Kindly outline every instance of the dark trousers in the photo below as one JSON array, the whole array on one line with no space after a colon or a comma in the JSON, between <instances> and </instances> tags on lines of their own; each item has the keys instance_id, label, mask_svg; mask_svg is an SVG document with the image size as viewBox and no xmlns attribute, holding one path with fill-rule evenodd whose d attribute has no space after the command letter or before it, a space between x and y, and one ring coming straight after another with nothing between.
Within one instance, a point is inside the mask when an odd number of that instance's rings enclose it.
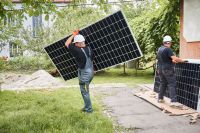
<instances>
[{"instance_id":1,"label":"dark trousers","mask_svg":"<svg viewBox=\"0 0 200 133\"><path fill-rule=\"evenodd\" d=\"M176 79L175 75L174 68L169 68L171 69L159 70L159 76L161 84L160 85L159 90L159 94L158 98L161 99L163 99L163 97L165 93L167 88L168 88L170 97L171 98L171 102L177 102L176 87Z\"/></svg>"}]
</instances>

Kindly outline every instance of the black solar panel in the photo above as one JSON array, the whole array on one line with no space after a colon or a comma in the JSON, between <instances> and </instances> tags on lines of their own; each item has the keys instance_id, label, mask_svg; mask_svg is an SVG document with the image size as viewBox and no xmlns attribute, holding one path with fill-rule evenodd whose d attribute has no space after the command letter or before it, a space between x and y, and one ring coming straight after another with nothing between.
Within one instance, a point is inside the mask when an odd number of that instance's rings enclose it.
<instances>
[{"instance_id":1,"label":"black solar panel","mask_svg":"<svg viewBox=\"0 0 200 133\"><path fill-rule=\"evenodd\" d=\"M86 40L86 44L90 46L92 49L94 53L94 63L95 61L94 67L96 71L99 71L108 67L109 67L128 61L142 57L142 54L140 49L130 29L122 12L120 11L119 11L89 26L79 31L84 36ZM45 50L53 62L64 79L67 80L77 77L77 67L75 63L74 57L70 54L68 50L65 46L66 41L69 36L66 37L46 47L45 46Z\"/></svg>"},{"instance_id":2,"label":"black solar panel","mask_svg":"<svg viewBox=\"0 0 200 133\"><path fill-rule=\"evenodd\" d=\"M185 105L194 109L197 109L198 103L199 92L200 84L200 64L192 63L179 63L181 64L176 64L175 67L176 81L177 85L176 89L178 102L179 102ZM156 72L154 86L154 90L155 92L159 92L159 87L160 83L159 74L157 73ZM167 90L165 96L169 97L169 93L167 88Z\"/></svg>"}]
</instances>

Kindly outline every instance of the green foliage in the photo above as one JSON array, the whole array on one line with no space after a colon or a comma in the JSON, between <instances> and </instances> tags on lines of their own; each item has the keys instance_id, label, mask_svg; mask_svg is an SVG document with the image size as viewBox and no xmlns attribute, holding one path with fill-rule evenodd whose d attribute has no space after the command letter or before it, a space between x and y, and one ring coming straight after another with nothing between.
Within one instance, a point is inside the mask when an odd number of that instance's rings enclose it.
<instances>
[{"instance_id":1,"label":"green foliage","mask_svg":"<svg viewBox=\"0 0 200 133\"><path fill-rule=\"evenodd\" d=\"M52 2L51 0L21 0L22 4L22 7L20 9L16 9L14 3L12 3L12 0L4 0L0 2L0 21L1 21L6 17L14 17L19 19L23 19L25 16L25 14L28 14L30 16L39 16L41 14L46 14L46 15L50 14L54 12L56 12L56 7Z\"/></svg>"},{"instance_id":2,"label":"green foliage","mask_svg":"<svg viewBox=\"0 0 200 133\"><path fill-rule=\"evenodd\" d=\"M63 15L58 17L57 18L54 24L50 29L49 34L50 38L50 42L52 43L61 38L71 34L74 30L79 29L85 27L94 22L101 19L101 18L106 15L100 10L96 10L93 8L88 7L82 8L81 7L74 9L71 7L67 7L69 8L65 8L59 12Z\"/></svg>"},{"instance_id":3,"label":"green foliage","mask_svg":"<svg viewBox=\"0 0 200 133\"><path fill-rule=\"evenodd\" d=\"M4 21L0 21L0 52L1 52L3 47L11 42L16 42L14 41L19 42L20 40L20 35L18 34L19 30L21 27L21 23L17 21L14 21L14 17L13 19L9 18L8 18ZM8 21L11 21L9 24Z\"/></svg>"},{"instance_id":4,"label":"green foliage","mask_svg":"<svg viewBox=\"0 0 200 133\"><path fill-rule=\"evenodd\" d=\"M42 28L44 27L36 27L38 28L32 29L38 31L37 32L36 38L35 36L34 38L32 34L33 32L31 28L31 30L25 29L23 29L20 31L21 35L21 39L24 41L18 44L20 45L21 46L21 50L23 51L28 50L28 51L37 53L37 56L40 56L41 54L45 54L44 47L48 44L49 46L50 42L49 29L48 27Z\"/></svg>"},{"instance_id":5,"label":"green foliage","mask_svg":"<svg viewBox=\"0 0 200 133\"><path fill-rule=\"evenodd\" d=\"M93 97L93 103L94 113L90 114L81 113L80 110L83 106L82 99L80 94L79 89L74 89L70 88L68 89L61 89L53 91L54 92L46 90L40 91L34 91L18 92L20 93L8 91L0 92L0 113L1 111L0 118L0 133L26 133L30 132L45 133L113 133L113 128L111 120L103 116L101 108L98 103Z\"/></svg>"},{"instance_id":6,"label":"green foliage","mask_svg":"<svg viewBox=\"0 0 200 133\"><path fill-rule=\"evenodd\" d=\"M139 44L144 56L140 61L140 66L143 67L147 64L146 63L154 61L157 49L162 43L162 39L164 35L168 35L172 36L174 45L174 49L176 53L178 53L179 33L179 13L180 9L179 5L179 1L167 0L154 0L152 4L147 1L142 4L135 6L127 4L122 5L122 9L124 10L125 14ZM55 14L54 23L52 27L38 27L37 31L37 37L33 38L30 30L25 29L20 29L20 23L14 28L10 23L5 29L2 21L0 27L0 40L1 46L5 45L8 42L12 41L19 45L22 51L26 50L30 51L35 52L37 57L44 56L45 52L44 53L43 47L52 43L59 39L71 34L73 30L79 29L87 26L92 23L100 19L105 16L109 8L109 6L105 4L108 0L91 0L101 8L93 8L76 5L78 4L85 3L85 0L79 0L77 1L73 0L72 3L75 6L69 6L60 10L58 14ZM23 3L25 12L30 15L36 16L43 13L48 15L46 15L45 19L49 19L48 13L55 11L54 6L51 2L44 3L45 0L40 0L37 2L33 3L33 0L29 0ZM13 6L12 3L4 3L3 5L1 1L1 7L6 5L10 7ZM48 12L47 9L52 10ZM35 10L38 9L38 11Z\"/></svg>"},{"instance_id":7,"label":"green foliage","mask_svg":"<svg viewBox=\"0 0 200 133\"><path fill-rule=\"evenodd\" d=\"M22 0L23 4L22 5L22 9L15 9L15 5L10 0L0 1L0 53L4 46L9 44L11 42L16 44L20 46L20 51L28 50L28 51L36 53L36 56L31 58L29 57L27 58L19 57L12 60L7 63L1 61L0 66L1 70L5 69L10 70L21 70L19 69L25 70L29 69L48 68L53 65L49 61L49 59L43 60L42 61L40 56L44 56L45 52L44 51L44 46L54 42L67 34L71 33L72 31L88 24L88 22L92 22L96 20L101 15L91 8L84 8L76 6L76 9L67 7L58 14L55 15L57 19L53 27L39 27L33 30L37 30L37 37L32 37L32 29L23 29L22 20L25 16L23 15L27 14L30 16L37 16L41 14L46 14L45 19L48 20L49 18L49 14L54 12L58 13L54 4L49 0L40 0L36 1L30 0ZM83 18L89 17L93 18L89 21ZM84 0L80 0L75 3L81 3L85 2ZM77 19L78 16L81 19Z\"/></svg>"},{"instance_id":8,"label":"green foliage","mask_svg":"<svg viewBox=\"0 0 200 133\"><path fill-rule=\"evenodd\" d=\"M144 55L144 56L140 61L140 66L145 66L145 64L151 61L155 60L156 54L156 52L158 48L162 44L162 40L164 35L168 35L172 36L174 45L173 47L177 55L178 51L179 37L179 15L180 9L179 0L178 1L168 0L160 0L158 1L153 1L153 3L149 3L147 2L143 5L138 6L140 7L135 7L130 5L128 6L124 6L123 8L125 11L126 16L128 16L128 19L131 27L134 32L136 38Z\"/></svg>"},{"instance_id":9,"label":"green foliage","mask_svg":"<svg viewBox=\"0 0 200 133\"><path fill-rule=\"evenodd\" d=\"M49 14L56 13L60 14L58 10L57 9L56 5L51 1L53 0L21 0L22 6L20 9L17 9L15 3L12 3L12 0L1 0L0 3L0 21L1 21L6 17L14 17L20 19L21 19L25 18L25 14L27 14L30 16L38 16L42 14L46 14L45 19L48 20L49 16ZM109 5L108 7L106 4L107 0L92 0L91 2L97 5L101 9L108 10ZM87 0L71 0L72 6L75 7L79 6L79 4L83 4L87 2Z\"/></svg>"},{"instance_id":10,"label":"green foliage","mask_svg":"<svg viewBox=\"0 0 200 133\"><path fill-rule=\"evenodd\" d=\"M53 66L49 59L50 58L43 58L47 56L44 50L44 47L60 39L72 33L73 30L78 29L82 27L84 27L98 20L102 17L105 16L99 11L94 10L96 9L90 8L78 8L74 9L72 7L68 8L65 8L59 12L62 14L56 15L56 20L52 27L38 27L33 30L37 30L37 36L35 37L32 36L32 30L25 29L21 28L22 29L17 29L13 34L15 33L17 37L16 37L15 41L14 38L12 41L16 43L16 44L20 46L20 51L24 51L26 50L32 53L34 53L35 57L24 57L20 56L13 59L9 61L6 65L2 65L1 70L5 69L8 70L26 70L47 69L52 69ZM2 40L8 40L7 44L9 41L9 35L8 38ZM88 18L90 19L85 19Z\"/></svg>"},{"instance_id":11,"label":"green foliage","mask_svg":"<svg viewBox=\"0 0 200 133\"><path fill-rule=\"evenodd\" d=\"M173 1L175 0L169 0L165 3L161 3L163 7L160 14L158 14L158 16L152 19L150 22L149 36L153 39L152 41L154 42L155 46L156 47L151 50L155 53L157 48L159 47L162 42L162 38L165 35L170 35L173 39L173 44L175 52L178 54L179 43L180 25L180 17L179 19L180 13L180 2L179 0ZM161 37L158 37L159 34Z\"/></svg>"},{"instance_id":12,"label":"green foliage","mask_svg":"<svg viewBox=\"0 0 200 133\"><path fill-rule=\"evenodd\" d=\"M52 2L51 0L36 0L38 1L32 0L21 0L22 4L22 6L20 9L15 7L16 6L15 3L12 3L12 0L4 0L0 1L0 52L5 45L7 45L11 42L16 43L14 44L21 45L23 42L23 37L20 36L23 35L23 31L21 34L21 30L23 27L22 23L24 18L25 18L25 14L27 14L30 16L38 16L41 14L46 14L45 19L47 19L49 18L49 14L55 13L57 8L56 7Z\"/></svg>"},{"instance_id":13,"label":"green foliage","mask_svg":"<svg viewBox=\"0 0 200 133\"><path fill-rule=\"evenodd\" d=\"M0 70L2 70L6 69L6 62L5 61L0 59Z\"/></svg>"},{"instance_id":14,"label":"green foliage","mask_svg":"<svg viewBox=\"0 0 200 133\"><path fill-rule=\"evenodd\" d=\"M20 57L15 57L15 58L10 60L6 62L4 61L0 61L0 70L15 71L22 70L24 71L29 70L33 70L44 69L48 70L54 68L54 66L51 61L44 56L38 56L28 57L18 56Z\"/></svg>"}]
</instances>

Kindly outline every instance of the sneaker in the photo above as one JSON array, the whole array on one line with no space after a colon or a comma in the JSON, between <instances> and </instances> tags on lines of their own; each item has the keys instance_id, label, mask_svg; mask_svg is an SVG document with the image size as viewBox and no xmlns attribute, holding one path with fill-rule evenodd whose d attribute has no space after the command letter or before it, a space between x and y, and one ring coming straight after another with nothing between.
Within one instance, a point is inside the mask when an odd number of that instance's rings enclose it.
<instances>
[{"instance_id":1,"label":"sneaker","mask_svg":"<svg viewBox=\"0 0 200 133\"><path fill-rule=\"evenodd\" d=\"M170 106L173 107L179 107L177 108L182 107L182 104L181 104L177 102L171 102Z\"/></svg>"},{"instance_id":2,"label":"sneaker","mask_svg":"<svg viewBox=\"0 0 200 133\"><path fill-rule=\"evenodd\" d=\"M158 99L158 103L165 103L164 99Z\"/></svg>"}]
</instances>

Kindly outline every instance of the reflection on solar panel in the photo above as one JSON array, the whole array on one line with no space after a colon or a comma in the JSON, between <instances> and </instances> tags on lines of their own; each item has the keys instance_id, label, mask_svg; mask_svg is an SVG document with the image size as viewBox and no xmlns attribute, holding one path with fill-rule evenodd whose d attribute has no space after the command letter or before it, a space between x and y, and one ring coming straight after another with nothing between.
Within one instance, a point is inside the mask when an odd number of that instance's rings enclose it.
<instances>
[{"instance_id":1,"label":"reflection on solar panel","mask_svg":"<svg viewBox=\"0 0 200 133\"><path fill-rule=\"evenodd\" d=\"M181 64L176 64L175 69L176 78L177 86L176 90L177 92L177 96L178 102L179 102L185 105L194 109L197 109L199 93L200 83L200 64L190 63L179 63ZM160 82L158 73L156 73L154 85L154 91L159 92L159 88ZM169 97L169 92L167 89L165 97L166 96Z\"/></svg>"},{"instance_id":2,"label":"reflection on solar panel","mask_svg":"<svg viewBox=\"0 0 200 133\"><path fill-rule=\"evenodd\" d=\"M139 58L142 56L141 50L140 49L130 30L125 18L122 12L120 11L119 11L89 26L81 30L80 33L84 36L86 40L86 44L88 44L92 49L94 53L94 67L96 71L97 71L128 61ZM77 67L75 63L74 57L70 54L68 50L65 46L66 39L70 36L68 36L63 39L56 42L46 47L45 46L45 50L53 62L64 79L67 80L77 77Z\"/></svg>"}]
</instances>

